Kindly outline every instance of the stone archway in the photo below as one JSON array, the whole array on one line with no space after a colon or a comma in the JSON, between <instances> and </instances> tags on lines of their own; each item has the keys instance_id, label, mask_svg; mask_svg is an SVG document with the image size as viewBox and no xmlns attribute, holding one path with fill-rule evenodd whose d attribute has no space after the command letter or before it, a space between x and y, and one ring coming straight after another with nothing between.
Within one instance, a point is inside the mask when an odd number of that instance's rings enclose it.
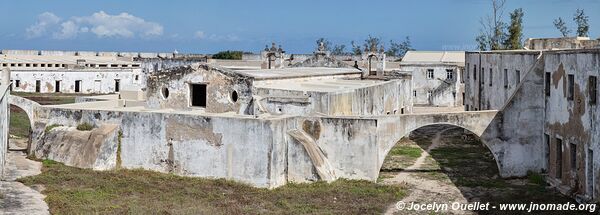
<instances>
[{"instance_id":1,"label":"stone archway","mask_svg":"<svg viewBox=\"0 0 600 215\"><path fill-rule=\"evenodd\" d=\"M383 167L384 163L390 154L393 148L398 145L401 139L409 136L413 137L413 132L424 129L434 127L440 128L444 128L440 130L437 130L436 134L438 139L434 138L431 139L431 145L418 145L422 150L427 153L427 156L431 156L434 160L441 159L446 159L441 156L435 156L427 151L429 151L438 147L439 142L443 142L439 139L441 134L450 130L463 130L463 133L470 136L475 136L477 140L485 149L487 153L492 156L496 167L497 172L499 173L501 168L501 164L498 159L496 154L493 152L492 147L480 136L482 135L475 132L477 132L463 126L458 125L450 123L427 123L429 124L424 124L407 131L405 135L400 139L393 144L389 146L385 149L383 154L383 158L379 164L380 174ZM418 136L419 134L415 135Z\"/></svg>"},{"instance_id":2,"label":"stone archway","mask_svg":"<svg viewBox=\"0 0 600 215\"><path fill-rule=\"evenodd\" d=\"M369 54L367 58L367 64L368 74L369 76L374 75L376 75L377 69L373 70L373 62L374 60L376 64L378 60L379 61L378 57L374 54Z\"/></svg>"},{"instance_id":3,"label":"stone archway","mask_svg":"<svg viewBox=\"0 0 600 215\"><path fill-rule=\"evenodd\" d=\"M31 117L25 110L20 107L16 105L10 104L9 107L10 116L9 123L9 138L8 151L28 151L29 147L31 143L33 132L33 125Z\"/></svg>"}]
</instances>

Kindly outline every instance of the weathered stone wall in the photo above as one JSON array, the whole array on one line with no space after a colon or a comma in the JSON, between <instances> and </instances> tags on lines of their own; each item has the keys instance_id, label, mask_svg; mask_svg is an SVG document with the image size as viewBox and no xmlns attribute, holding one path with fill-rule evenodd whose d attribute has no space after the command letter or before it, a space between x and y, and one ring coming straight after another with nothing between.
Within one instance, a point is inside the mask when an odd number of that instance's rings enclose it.
<instances>
[{"instance_id":1,"label":"weathered stone wall","mask_svg":"<svg viewBox=\"0 0 600 215\"><path fill-rule=\"evenodd\" d=\"M498 110L502 108L515 91L518 83L517 79L522 80L527 72L531 70L536 63L536 59L540 52L538 51L510 51L502 52L466 52L466 66L464 74L465 86L465 108L468 110ZM519 71L521 77L517 77L517 70Z\"/></svg>"},{"instance_id":2,"label":"weathered stone wall","mask_svg":"<svg viewBox=\"0 0 600 215\"><path fill-rule=\"evenodd\" d=\"M570 49L597 48L600 44L600 40L590 40L590 38L584 37L568 37L564 38L531 38L525 41L525 47L530 50L540 50L561 49Z\"/></svg>"},{"instance_id":3,"label":"weathered stone wall","mask_svg":"<svg viewBox=\"0 0 600 215\"><path fill-rule=\"evenodd\" d=\"M206 62L206 58L202 57L197 57L193 58L179 58L175 59L169 58L166 59L162 58L139 58L134 61L141 63L140 67L143 73L148 74L152 74L158 72L162 70L166 70L178 67L188 66L200 62Z\"/></svg>"},{"instance_id":4,"label":"weathered stone wall","mask_svg":"<svg viewBox=\"0 0 600 215\"><path fill-rule=\"evenodd\" d=\"M4 169L6 161L6 155L8 147L9 135L9 128L10 114L8 98L9 96L9 86L0 83L0 179L2 179L4 175Z\"/></svg>"},{"instance_id":5,"label":"weathered stone wall","mask_svg":"<svg viewBox=\"0 0 600 215\"><path fill-rule=\"evenodd\" d=\"M438 64L434 65L429 65L425 64L421 65L416 64L410 65L402 65L401 63L399 70L402 71L412 71L412 84L413 91L412 93L414 105L439 106L448 106L446 107L462 106L463 83L461 83L460 78L464 68L459 66ZM434 77L430 79L427 76L427 71L432 68L434 72ZM453 75L452 79L447 79L447 70L453 70Z\"/></svg>"},{"instance_id":6,"label":"weathered stone wall","mask_svg":"<svg viewBox=\"0 0 600 215\"><path fill-rule=\"evenodd\" d=\"M136 86L142 88L145 84L145 78L140 69L92 69L70 70L64 69L37 71L38 70L24 70L12 69L11 74L11 79L13 83L12 90L16 92L36 92L36 80L40 81L39 89L41 93L55 93L56 81L60 81L60 93L75 93L75 80L81 81L79 93L98 94L115 93L115 80L119 80L120 90L128 86ZM19 80L19 86L16 85L17 80Z\"/></svg>"},{"instance_id":7,"label":"weathered stone wall","mask_svg":"<svg viewBox=\"0 0 600 215\"><path fill-rule=\"evenodd\" d=\"M233 73L229 73L207 65L199 65L197 64L193 66L179 67L169 70L164 70L151 76L148 81L147 88L147 107L155 109L163 108L180 109L201 109L211 113L236 112L243 111L252 98L250 89L251 85L251 81L246 78ZM206 107L202 108L198 107L191 107L190 84L207 84ZM233 97L234 91L237 96L236 102Z\"/></svg>"},{"instance_id":8,"label":"weathered stone wall","mask_svg":"<svg viewBox=\"0 0 600 215\"><path fill-rule=\"evenodd\" d=\"M254 93L264 99L260 102L272 113L277 113L297 115L306 115L318 113L334 116L378 115L401 114L400 112L409 113L412 107L410 93L410 80L406 79L396 79L378 85L338 92L327 92L299 91L264 88L255 88Z\"/></svg>"},{"instance_id":9,"label":"weathered stone wall","mask_svg":"<svg viewBox=\"0 0 600 215\"><path fill-rule=\"evenodd\" d=\"M503 106L499 108L500 112L488 127L487 131L482 135L482 139L493 145L506 146L501 152L497 154L497 159L507 161L501 169L501 174L513 176L526 176L528 171L537 172L542 172L544 159L543 146L541 134L543 130L543 98L531 92L543 92L543 56L541 56L534 65L532 69L525 73L521 74L522 78L520 83L514 87L515 89ZM487 98L493 97L491 94Z\"/></svg>"},{"instance_id":10,"label":"weathered stone wall","mask_svg":"<svg viewBox=\"0 0 600 215\"><path fill-rule=\"evenodd\" d=\"M577 196L587 196L587 198L598 198L600 177L600 143L600 130L599 126L600 119L598 103L592 104L590 91L592 87L589 81L590 77L600 77L600 49L581 51L557 51L545 53L545 63L544 72L550 75L549 86L550 94L545 97L545 110L544 133L548 139L545 146L548 157L546 163L549 175L553 184L565 187L564 192ZM568 78L569 74L574 76L573 99L569 99L569 87ZM558 147L558 139L562 140L562 147ZM557 159L560 152L562 160ZM596 89L598 89L598 82L596 81ZM599 100L598 93L595 100ZM542 97L542 93L537 94Z\"/></svg>"},{"instance_id":11,"label":"weathered stone wall","mask_svg":"<svg viewBox=\"0 0 600 215\"><path fill-rule=\"evenodd\" d=\"M489 134L493 141L510 143L515 146L520 146L521 150L512 150L502 156L510 157L519 162L521 170L529 169L538 172L546 172L550 183L559 187L561 192L589 200L598 198L598 181L600 181L600 160L596 154L599 150L600 132L598 125L598 106L591 103L591 88L590 77L600 77L599 49L567 50L545 51L534 61L535 52L501 52L467 53L467 63L477 71L486 71L491 67L501 75L494 75L492 80L493 86L489 86L488 78L489 73L485 73L485 77L482 81L480 72L477 79L467 79L467 103L472 109L498 109L502 111L492 125ZM521 72L521 82L517 85L513 69L532 67L527 73ZM574 75L572 96L569 100L569 75ZM504 85L503 68L509 68L507 88Z\"/></svg>"},{"instance_id":12,"label":"weathered stone wall","mask_svg":"<svg viewBox=\"0 0 600 215\"><path fill-rule=\"evenodd\" d=\"M286 147L285 142L286 118L258 119L251 117L235 117L203 116L191 114L178 114L151 112L130 112L50 108L45 107L41 113L47 121L45 127L37 128L43 130L52 125L62 125L47 132L38 132L39 136L35 137L32 146L35 157L55 159L73 166L98 169L108 169L116 167L129 168L140 168L186 176L217 178L225 178L251 184L260 187L276 187L286 183L285 174ZM94 125L95 129L87 132L74 130L74 127L85 122ZM96 131L110 125L119 125L118 131ZM85 141L80 138L88 135L98 139ZM94 136L98 132L103 134Z\"/></svg>"}]
</instances>

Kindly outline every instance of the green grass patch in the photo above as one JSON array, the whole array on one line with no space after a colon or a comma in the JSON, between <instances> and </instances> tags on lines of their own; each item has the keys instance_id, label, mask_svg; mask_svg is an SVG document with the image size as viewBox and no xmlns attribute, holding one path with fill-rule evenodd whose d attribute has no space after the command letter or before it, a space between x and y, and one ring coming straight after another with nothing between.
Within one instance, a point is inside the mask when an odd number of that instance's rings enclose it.
<instances>
[{"instance_id":1,"label":"green grass patch","mask_svg":"<svg viewBox=\"0 0 600 215\"><path fill-rule=\"evenodd\" d=\"M392 148L392 149L389 153L389 155L396 156L406 156L410 158L418 158L421 156L422 150L420 147L411 145L403 145Z\"/></svg>"},{"instance_id":2,"label":"green grass patch","mask_svg":"<svg viewBox=\"0 0 600 215\"><path fill-rule=\"evenodd\" d=\"M341 180L331 183L319 182L308 184L289 184L272 190L253 187L232 181L184 177L142 170L95 171L70 167L46 159L43 163L42 174L19 180L29 186L41 183L45 188L44 193L52 214L308 214L378 214L384 212L387 207L405 196L405 188L400 186L383 185L365 181Z\"/></svg>"},{"instance_id":3,"label":"green grass patch","mask_svg":"<svg viewBox=\"0 0 600 215\"><path fill-rule=\"evenodd\" d=\"M31 128L30 122L29 118L25 112L20 109L13 106L11 106L9 133L12 135L25 138L29 137Z\"/></svg>"},{"instance_id":4,"label":"green grass patch","mask_svg":"<svg viewBox=\"0 0 600 215\"><path fill-rule=\"evenodd\" d=\"M47 133L51 131L53 129L57 127L63 126L59 124L52 124L48 126L45 128L45 133Z\"/></svg>"},{"instance_id":5,"label":"green grass patch","mask_svg":"<svg viewBox=\"0 0 600 215\"><path fill-rule=\"evenodd\" d=\"M545 183L545 182L542 175L538 173L532 172L528 172L527 177L529 182L535 184L540 185L544 185Z\"/></svg>"},{"instance_id":6,"label":"green grass patch","mask_svg":"<svg viewBox=\"0 0 600 215\"><path fill-rule=\"evenodd\" d=\"M85 131L89 131L93 129L94 128L93 125L90 124L86 122L80 124L78 124L76 128L78 129L76 130Z\"/></svg>"}]
</instances>

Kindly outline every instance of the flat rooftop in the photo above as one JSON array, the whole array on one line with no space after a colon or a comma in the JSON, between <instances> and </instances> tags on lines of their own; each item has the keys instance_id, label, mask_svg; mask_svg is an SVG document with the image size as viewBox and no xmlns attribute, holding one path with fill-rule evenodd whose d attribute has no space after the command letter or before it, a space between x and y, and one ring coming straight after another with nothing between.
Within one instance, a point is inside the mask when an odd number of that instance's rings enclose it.
<instances>
[{"instance_id":1,"label":"flat rooftop","mask_svg":"<svg viewBox=\"0 0 600 215\"><path fill-rule=\"evenodd\" d=\"M235 70L235 72L241 75L255 78L256 79L280 79L302 77L330 76L331 75L357 74L361 74L361 71L356 69L350 68L337 68L315 67L298 67L296 68L270 69L251 70Z\"/></svg>"},{"instance_id":2,"label":"flat rooftop","mask_svg":"<svg viewBox=\"0 0 600 215\"><path fill-rule=\"evenodd\" d=\"M77 60L85 60L85 64L106 64L108 65L113 64L128 65L135 64L139 64L138 62L134 62L132 58L128 57L101 56L55 56L33 55L12 55L6 54L0 56L0 62L5 63L42 63L65 64L77 64Z\"/></svg>"},{"instance_id":3,"label":"flat rooftop","mask_svg":"<svg viewBox=\"0 0 600 215\"><path fill-rule=\"evenodd\" d=\"M256 88L271 89L287 90L292 91L315 92L341 92L354 90L373 86L382 85L393 81L367 80L348 80L332 79L330 80L306 80L302 81L294 80L285 81L274 83L259 83L255 85Z\"/></svg>"}]
</instances>

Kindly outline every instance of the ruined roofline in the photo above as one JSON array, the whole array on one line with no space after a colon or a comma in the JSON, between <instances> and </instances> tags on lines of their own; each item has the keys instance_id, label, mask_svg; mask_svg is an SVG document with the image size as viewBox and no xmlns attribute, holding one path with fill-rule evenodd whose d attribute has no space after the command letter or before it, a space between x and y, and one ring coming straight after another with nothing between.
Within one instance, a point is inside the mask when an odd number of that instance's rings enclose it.
<instances>
[{"instance_id":1,"label":"ruined roofline","mask_svg":"<svg viewBox=\"0 0 600 215\"><path fill-rule=\"evenodd\" d=\"M465 63L452 62L408 62L402 63L402 62L398 65L403 66L453 66L464 67L465 65Z\"/></svg>"},{"instance_id":2,"label":"ruined roofline","mask_svg":"<svg viewBox=\"0 0 600 215\"><path fill-rule=\"evenodd\" d=\"M526 50L522 49L524 50L499 50L481 51L468 51L464 53L466 54L538 54L541 52L546 51L544 50Z\"/></svg>"},{"instance_id":3,"label":"ruined roofline","mask_svg":"<svg viewBox=\"0 0 600 215\"><path fill-rule=\"evenodd\" d=\"M465 53L467 54L538 54L541 52L550 54L555 53L596 53L600 52L600 47L596 48L592 48L572 49L566 49L544 50L505 50L483 51L471 51Z\"/></svg>"},{"instance_id":4,"label":"ruined roofline","mask_svg":"<svg viewBox=\"0 0 600 215\"><path fill-rule=\"evenodd\" d=\"M107 57L111 56L118 57L120 56L125 57L154 58L166 58L170 59L191 58L203 58L207 56L206 54L190 53L166 52L150 52L128 51L97 51L75 50L28 50L8 49L0 50L0 54L5 55L36 56L83 56L81 57L90 56L102 56Z\"/></svg>"}]
</instances>

